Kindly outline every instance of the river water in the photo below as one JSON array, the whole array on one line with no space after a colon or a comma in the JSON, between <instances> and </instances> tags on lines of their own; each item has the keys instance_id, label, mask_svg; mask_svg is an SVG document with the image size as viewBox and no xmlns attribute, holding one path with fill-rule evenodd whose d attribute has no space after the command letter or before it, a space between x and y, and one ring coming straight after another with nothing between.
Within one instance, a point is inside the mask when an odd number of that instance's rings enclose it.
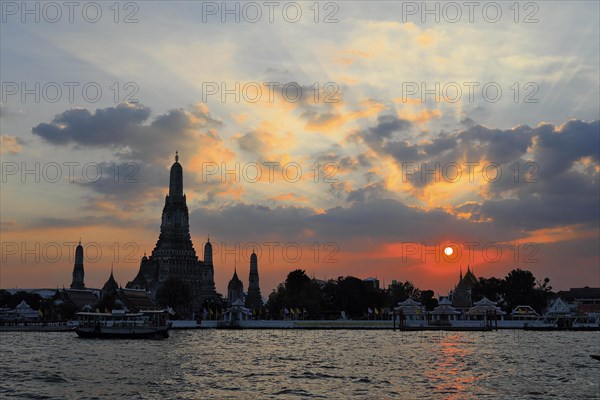
<instances>
[{"instance_id":1,"label":"river water","mask_svg":"<svg viewBox=\"0 0 600 400\"><path fill-rule=\"evenodd\" d=\"M354 398L377 399L470 399L479 398L502 399L600 399L600 362L590 358L589 354L600 354L600 332L536 332L514 331L480 332L405 332L349 330L345 331L253 330L236 331L214 330L172 331L170 338L160 341L128 340L81 340L73 333L0 333L0 398L53 399L187 399L322 398L339 399Z\"/></svg>"}]
</instances>

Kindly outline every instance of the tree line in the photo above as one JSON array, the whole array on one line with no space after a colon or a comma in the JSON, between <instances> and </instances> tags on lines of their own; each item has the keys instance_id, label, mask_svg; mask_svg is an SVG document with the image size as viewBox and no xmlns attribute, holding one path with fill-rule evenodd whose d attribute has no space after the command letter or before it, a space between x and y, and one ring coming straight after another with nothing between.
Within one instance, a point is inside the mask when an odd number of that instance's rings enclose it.
<instances>
[{"instance_id":1,"label":"tree line","mask_svg":"<svg viewBox=\"0 0 600 400\"><path fill-rule=\"evenodd\" d=\"M304 270L297 269L290 272L285 281L277 286L269 296L266 306L271 318L284 318L290 309L301 310L304 317L311 319L338 319L343 311L348 318L356 319L369 318L371 310L390 310L400 302L410 298L421 303L429 312L439 304L432 290L421 290L409 281L395 283L386 288L376 288L371 284L353 276L340 277L324 282L309 278ZM528 305L541 314L553 294L548 277L539 282L529 270L514 269L504 278L481 278L472 289L472 301L477 301L484 297L497 302L502 309L509 314L517 305Z\"/></svg>"},{"instance_id":2,"label":"tree line","mask_svg":"<svg viewBox=\"0 0 600 400\"><path fill-rule=\"evenodd\" d=\"M394 308L400 302L410 298L421 303L429 312L439 304L432 290L421 290L409 281L395 283L386 288L377 288L368 282L353 276L346 276L324 281L309 278L304 270L297 269L290 272L285 280L272 291L263 310L259 310L256 315L267 316L272 319L286 318L286 311L298 314L298 309L304 319L339 319L343 311L348 318L355 319L368 318L371 310L374 315ZM497 302L500 307L509 314L517 305L528 305L541 314L554 294L547 278L540 281L529 270L513 269L503 278L479 278L477 284L472 287L472 302L477 301L484 297ZM51 299L43 299L39 294L20 291L13 294L6 290L0 290L0 307L13 309L24 299L33 309L41 310L42 319L71 319L76 311L73 305L66 303L57 304ZM157 294L157 304L167 306L182 310L188 309L191 304L191 295L185 283L175 280L166 283ZM114 296L110 298L102 298L92 307L102 310L115 308ZM224 300L205 307L222 311L226 308Z\"/></svg>"}]
</instances>

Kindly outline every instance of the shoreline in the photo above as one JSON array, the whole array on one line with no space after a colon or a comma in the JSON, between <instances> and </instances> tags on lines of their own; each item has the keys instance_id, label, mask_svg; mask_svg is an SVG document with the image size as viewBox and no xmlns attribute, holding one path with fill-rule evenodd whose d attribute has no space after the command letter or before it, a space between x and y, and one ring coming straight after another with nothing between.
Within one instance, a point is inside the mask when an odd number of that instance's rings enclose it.
<instances>
[{"instance_id":1,"label":"shoreline","mask_svg":"<svg viewBox=\"0 0 600 400\"><path fill-rule=\"evenodd\" d=\"M438 325L417 324L394 326L393 321L389 320L370 321L360 320L260 320L237 321L233 323L224 321L206 320L199 323L193 320L185 321L174 321L171 330L199 330L211 329L244 330L248 329L261 330L384 330L406 332L435 331L477 331L482 332L498 330L549 331L600 331L600 325L585 325L569 327L558 327L550 325L523 321L498 321L498 325L486 323L482 321L455 321L450 325ZM30 325L22 324L13 326L0 326L0 333L5 332L74 332L75 326L63 324L51 325Z\"/></svg>"}]
</instances>

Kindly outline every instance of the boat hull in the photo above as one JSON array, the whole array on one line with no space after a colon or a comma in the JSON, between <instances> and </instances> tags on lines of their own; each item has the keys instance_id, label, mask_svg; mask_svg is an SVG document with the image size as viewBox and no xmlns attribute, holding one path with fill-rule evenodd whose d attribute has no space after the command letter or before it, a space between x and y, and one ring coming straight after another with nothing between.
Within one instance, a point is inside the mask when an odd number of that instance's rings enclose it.
<instances>
[{"instance_id":1,"label":"boat hull","mask_svg":"<svg viewBox=\"0 0 600 400\"><path fill-rule=\"evenodd\" d=\"M162 329L141 329L137 330L111 329L103 328L99 330L95 329L77 328L76 331L77 335L81 338L110 339L162 339L170 337L166 328Z\"/></svg>"}]
</instances>

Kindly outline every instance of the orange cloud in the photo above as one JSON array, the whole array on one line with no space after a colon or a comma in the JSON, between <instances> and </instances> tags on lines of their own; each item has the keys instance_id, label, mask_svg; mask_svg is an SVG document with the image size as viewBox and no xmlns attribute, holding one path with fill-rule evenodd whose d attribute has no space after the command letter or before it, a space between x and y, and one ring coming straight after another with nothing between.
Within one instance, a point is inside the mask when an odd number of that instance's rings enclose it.
<instances>
[{"instance_id":1,"label":"orange cloud","mask_svg":"<svg viewBox=\"0 0 600 400\"><path fill-rule=\"evenodd\" d=\"M288 202L295 203L308 202L308 198L305 197L294 193L285 193L270 197L269 200L280 202Z\"/></svg>"},{"instance_id":2,"label":"orange cloud","mask_svg":"<svg viewBox=\"0 0 600 400\"><path fill-rule=\"evenodd\" d=\"M436 108L432 110L422 110L417 112L413 112L406 110L399 110L398 113L399 118L407 120L420 125L423 125L434 119L438 119L442 116L442 112Z\"/></svg>"},{"instance_id":3,"label":"orange cloud","mask_svg":"<svg viewBox=\"0 0 600 400\"><path fill-rule=\"evenodd\" d=\"M0 154L17 154L22 151L22 147L20 142L18 138L14 136L4 135L0 135Z\"/></svg>"}]
</instances>

